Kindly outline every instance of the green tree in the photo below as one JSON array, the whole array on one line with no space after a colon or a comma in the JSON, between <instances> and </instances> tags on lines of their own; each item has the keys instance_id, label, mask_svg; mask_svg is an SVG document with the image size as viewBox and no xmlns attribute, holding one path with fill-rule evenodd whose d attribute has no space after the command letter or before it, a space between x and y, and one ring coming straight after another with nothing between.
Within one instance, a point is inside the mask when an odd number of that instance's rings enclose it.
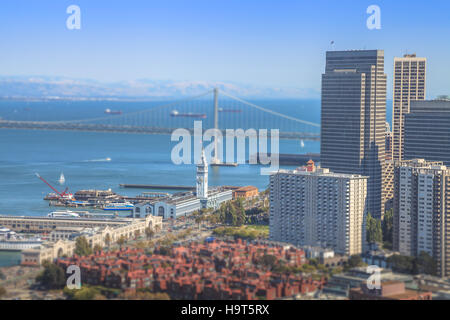
<instances>
[{"instance_id":1,"label":"green tree","mask_svg":"<svg viewBox=\"0 0 450 320\"><path fill-rule=\"evenodd\" d=\"M94 288L86 286L83 286L80 290L75 289L71 290L66 287L65 287L63 291L64 293L69 299L74 300L93 300L98 296L100 295L98 291Z\"/></svg>"},{"instance_id":2,"label":"green tree","mask_svg":"<svg viewBox=\"0 0 450 320\"><path fill-rule=\"evenodd\" d=\"M74 253L80 256L86 256L92 254L93 251L86 238L86 237L83 236L76 238L75 249Z\"/></svg>"},{"instance_id":3,"label":"green tree","mask_svg":"<svg viewBox=\"0 0 450 320\"><path fill-rule=\"evenodd\" d=\"M415 268L414 273L423 273L431 275L436 275L437 271L437 265L435 259L427 253L423 251L416 257L415 262Z\"/></svg>"},{"instance_id":4,"label":"green tree","mask_svg":"<svg viewBox=\"0 0 450 320\"><path fill-rule=\"evenodd\" d=\"M391 264L392 266L392 270L396 272L406 273L411 274L413 274L415 270L415 259L414 257L398 255L393 255L387 259L387 262Z\"/></svg>"},{"instance_id":5,"label":"green tree","mask_svg":"<svg viewBox=\"0 0 450 320\"><path fill-rule=\"evenodd\" d=\"M359 255L353 255L351 256L350 256L346 264L346 269L351 269L356 267L360 267L364 265L364 263L361 256Z\"/></svg>"},{"instance_id":6,"label":"green tree","mask_svg":"<svg viewBox=\"0 0 450 320\"><path fill-rule=\"evenodd\" d=\"M240 226L244 225L246 221L246 217L244 201L242 198L239 198L237 202L237 206L236 221L236 226Z\"/></svg>"},{"instance_id":7,"label":"green tree","mask_svg":"<svg viewBox=\"0 0 450 320\"><path fill-rule=\"evenodd\" d=\"M271 271L277 264L277 260L276 256L268 254L264 254L259 260L258 263L270 269Z\"/></svg>"},{"instance_id":8,"label":"green tree","mask_svg":"<svg viewBox=\"0 0 450 320\"><path fill-rule=\"evenodd\" d=\"M109 248L110 245L112 240L110 234L108 233L105 237L104 241L107 247Z\"/></svg>"},{"instance_id":9,"label":"green tree","mask_svg":"<svg viewBox=\"0 0 450 320\"><path fill-rule=\"evenodd\" d=\"M93 249L93 252L100 252L104 249L103 248L101 245L97 244L96 244Z\"/></svg>"},{"instance_id":10,"label":"green tree","mask_svg":"<svg viewBox=\"0 0 450 320\"><path fill-rule=\"evenodd\" d=\"M383 241L388 243L391 244L393 243L393 209L387 210L384 216L382 227Z\"/></svg>"},{"instance_id":11,"label":"green tree","mask_svg":"<svg viewBox=\"0 0 450 320\"><path fill-rule=\"evenodd\" d=\"M366 224L366 238L368 243L381 243L383 239L382 233L381 222L381 221L372 217L370 213L369 213L367 217Z\"/></svg>"},{"instance_id":12,"label":"green tree","mask_svg":"<svg viewBox=\"0 0 450 320\"><path fill-rule=\"evenodd\" d=\"M66 276L62 268L52 263L47 261L43 262L44 270L37 276L36 281L43 287L47 289L61 289L65 286L66 282Z\"/></svg>"}]
</instances>

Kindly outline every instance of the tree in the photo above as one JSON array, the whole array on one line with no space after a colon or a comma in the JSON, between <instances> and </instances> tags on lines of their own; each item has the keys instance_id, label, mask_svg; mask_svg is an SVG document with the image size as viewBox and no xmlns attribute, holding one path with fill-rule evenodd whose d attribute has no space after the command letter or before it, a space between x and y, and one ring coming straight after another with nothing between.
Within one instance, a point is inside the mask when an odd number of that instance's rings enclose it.
<instances>
[{"instance_id":1,"label":"tree","mask_svg":"<svg viewBox=\"0 0 450 320\"><path fill-rule=\"evenodd\" d=\"M278 258L277 260L276 256L268 254L264 254L259 260L258 262L262 265L269 268L271 270L276 266Z\"/></svg>"},{"instance_id":2,"label":"tree","mask_svg":"<svg viewBox=\"0 0 450 320\"><path fill-rule=\"evenodd\" d=\"M383 241L388 243L391 244L393 243L393 209L387 210L384 216L382 227Z\"/></svg>"},{"instance_id":3,"label":"tree","mask_svg":"<svg viewBox=\"0 0 450 320\"><path fill-rule=\"evenodd\" d=\"M89 243L86 238L87 237L81 236L76 239L75 249L74 253L80 256L86 256L92 254L93 251L89 244Z\"/></svg>"},{"instance_id":4,"label":"tree","mask_svg":"<svg viewBox=\"0 0 450 320\"><path fill-rule=\"evenodd\" d=\"M109 248L110 245L112 240L110 234L108 233L105 237L104 241L107 247Z\"/></svg>"},{"instance_id":5,"label":"tree","mask_svg":"<svg viewBox=\"0 0 450 320\"><path fill-rule=\"evenodd\" d=\"M241 198L239 198L237 202L237 211L236 222L236 226L242 226L246 221L246 215L245 211L244 200Z\"/></svg>"},{"instance_id":6,"label":"tree","mask_svg":"<svg viewBox=\"0 0 450 320\"><path fill-rule=\"evenodd\" d=\"M93 300L100 296L99 292L95 289L87 286L83 286L80 290L75 289L71 290L66 287L64 288L63 293L67 295L69 299L74 300Z\"/></svg>"},{"instance_id":7,"label":"tree","mask_svg":"<svg viewBox=\"0 0 450 320\"><path fill-rule=\"evenodd\" d=\"M118 246L119 244L120 249L122 249L122 246L125 244L126 240L124 236L122 234L118 240L117 241Z\"/></svg>"},{"instance_id":8,"label":"tree","mask_svg":"<svg viewBox=\"0 0 450 320\"><path fill-rule=\"evenodd\" d=\"M382 235L381 221L372 217L370 213L369 213L367 217L366 224L366 232L367 230L366 238L368 243L381 243L383 238Z\"/></svg>"},{"instance_id":9,"label":"tree","mask_svg":"<svg viewBox=\"0 0 450 320\"><path fill-rule=\"evenodd\" d=\"M348 269L350 269L362 266L364 263L361 256L357 255L354 255L350 256L347 262L346 267Z\"/></svg>"},{"instance_id":10,"label":"tree","mask_svg":"<svg viewBox=\"0 0 450 320\"><path fill-rule=\"evenodd\" d=\"M392 270L396 272L412 274L413 273L415 268L414 257L398 255L393 255L387 259L387 262L392 265Z\"/></svg>"},{"instance_id":11,"label":"tree","mask_svg":"<svg viewBox=\"0 0 450 320\"><path fill-rule=\"evenodd\" d=\"M97 244L96 244L93 249L93 252L101 252L103 249L101 245Z\"/></svg>"},{"instance_id":12,"label":"tree","mask_svg":"<svg viewBox=\"0 0 450 320\"><path fill-rule=\"evenodd\" d=\"M61 289L65 286L66 282L66 276L62 268L52 263L46 261L43 263L44 269L37 277L36 280L42 286L48 289Z\"/></svg>"},{"instance_id":13,"label":"tree","mask_svg":"<svg viewBox=\"0 0 450 320\"><path fill-rule=\"evenodd\" d=\"M427 253L423 251L416 257L415 264L415 268L414 273L423 273L431 275L436 275L437 271L437 265L435 259Z\"/></svg>"}]
</instances>

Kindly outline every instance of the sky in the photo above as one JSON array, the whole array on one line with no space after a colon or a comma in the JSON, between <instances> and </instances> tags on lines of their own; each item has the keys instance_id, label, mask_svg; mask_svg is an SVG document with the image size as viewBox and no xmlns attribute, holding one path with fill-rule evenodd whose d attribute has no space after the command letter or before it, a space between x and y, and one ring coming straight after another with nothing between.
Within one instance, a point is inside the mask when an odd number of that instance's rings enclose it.
<instances>
[{"instance_id":1,"label":"sky","mask_svg":"<svg viewBox=\"0 0 450 320\"><path fill-rule=\"evenodd\" d=\"M338 0L298 0L294 1L282 0L113 0L2 0L0 4L0 75L11 76L45 75L97 80L110 82L140 79L198 81L222 81L274 87L290 87L320 90L321 75L324 71L326 50L373 49L385 49L385 69L388 76L388 99L392 92L392 72L393 58L410 52L428 58L427 87L427 98L442 94L450 94L450 40L450 0L419 1L415 0ZM81 30L68 30L66 8L71 5L78 5L81 10ZM369 16L366 12L369 5L379 5L381 12L381 30L369 30L365 24ZM330 46L332 40L335 48Z\"/></svg>"}]
</instances>

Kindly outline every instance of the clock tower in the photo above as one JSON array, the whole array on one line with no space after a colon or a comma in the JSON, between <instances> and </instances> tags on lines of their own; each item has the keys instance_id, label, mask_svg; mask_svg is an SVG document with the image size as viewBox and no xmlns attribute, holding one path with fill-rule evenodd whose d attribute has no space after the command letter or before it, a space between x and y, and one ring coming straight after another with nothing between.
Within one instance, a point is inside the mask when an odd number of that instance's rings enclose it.
<instances>
[{"instance_id":1,"label":"clock tower","mask_svg":"<svg viewBox=\"0 0 450 320\"><path fill-rule=\"evenodd\" d=\"M201 199L202 200L207 200L208 198L208 165L204 151L202 149L201 162L197 167L197 178L196 182L197 198Z\"/></svg>"}]
</instances>

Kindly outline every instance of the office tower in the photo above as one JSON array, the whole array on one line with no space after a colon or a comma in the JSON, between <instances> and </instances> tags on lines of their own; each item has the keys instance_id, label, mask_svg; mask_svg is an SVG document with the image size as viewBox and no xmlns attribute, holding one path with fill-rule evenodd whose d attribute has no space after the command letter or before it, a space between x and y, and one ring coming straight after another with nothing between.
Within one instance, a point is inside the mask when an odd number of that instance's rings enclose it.
<instances>
[{"instance_id":1,"label":"office tower","mask_svg":"<svg viewBox=\"0 0 450 320\"><path fill-rule=\"evenodd\" d=\"M382 187L384 173L385 153L386 96L386 81L387 77L384 71L384 50L361 50L356 51L329 51L326 55L326 68L322 78L321 144L321 165L337 173L361 174L369 177L367 195L367 209L374 217L381 218L384 213L384 203Z\"/></svg>"},{"instance_id":2,"label":"office tower","mask_svg":"<svg viewBox=\"0 0 450 320\"><path fill-rule=\"evenodd\" d=\"M298 246L319 246L332 249L337 253L350 255L361 253L365 236L364 220L366 216L365 204L366 198L367 178L360 175L342 174L333 173L328 170L309 166L291 171L282 170L270 176L270 240L291 243Z\"/></svg>"},{"instance_id":3,"label":"office tower","mask_svg":"<svg viewBox=\"0 0 450 320\"><path fill-rule=\"evenodd\" d=\"M446 98L439 98L438 100L420 101L412 101L410 113L405 116L405 122L404 126L405 130L404 141L404 159L408 160L416 158L422 158L432 161L443 161L445 165L450 166L450 99Z\"/></svg>"},{"instance_id":4,"label":"office tower","mask_svg":"<svg viewBox=\"0 0 450 320\"><path fill-rule=\"evenodd\" d=\"M425 252L434 257L437 262L439 276L450 276L450 170L440 162L432 162L421 159L399 161L395 169L394 224L393 228L394 238L394 249L404 255L415 256Z\"/></svg>"},{"instance_id":5,"label":"office tower","mask_svg":"<svg viewBox=\"0 0 450 320\"><path fill-rule=\"evenodd\" d=\"M418 57L414 54L407 54L401 58L394 58L393 106L393 160L403 160L404 149L404 116L410 112L410 102L416 100L425 100L426 88L426 58L422 58Z\"/></svg>"},{"instance_id":6,"label":"office tower","mask_svg":"<svg viewBox=\"0 0 450 320\"><path fill-rule=\"evenodd\" d=\"M388 122L386 122L385 137L385 157L386 161L391 160L392 160L392 154L393 134L390 128L390 126Z\"/></svg>"},{"instance_id":7,"label":"office tower","mask_svg":"<svg viewBox=\"0 0 450 320\"><path fill-rule=\"evenodd\" d=\"M385 142L385 168L383 180L383 192L384 206L385 210L389 210L393 208L394 186L394 162L392 159L392 132L388 122L386 122Z\"/></svg>"}]
</instances>

